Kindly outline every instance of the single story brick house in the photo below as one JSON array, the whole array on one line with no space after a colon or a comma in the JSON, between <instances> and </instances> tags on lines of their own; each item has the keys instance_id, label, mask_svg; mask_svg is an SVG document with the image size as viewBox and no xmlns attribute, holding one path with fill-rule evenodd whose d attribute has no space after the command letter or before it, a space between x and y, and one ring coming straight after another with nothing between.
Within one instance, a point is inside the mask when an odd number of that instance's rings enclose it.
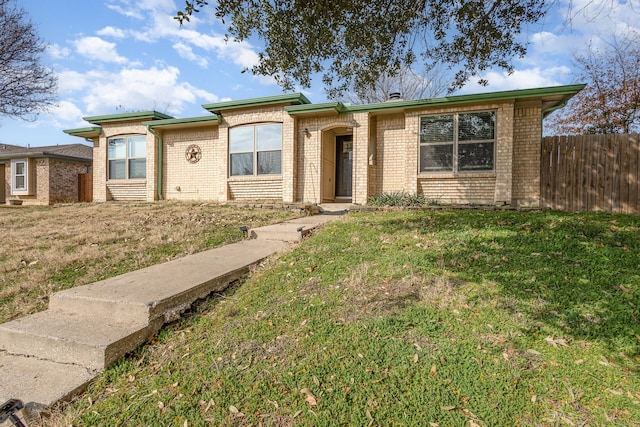
<instances>
[{"instance_id":1,"label":"single story brick house","mask_svg":"<svg viewBox=\"0 0 640 427\"><path fill-rule=\"evenodd\" d=\"M93 151L92 147L82 144L72 144L38 147L32 148L6 144L0 144L0 203L7 203L11 200L17 200L26 205L47 205L59 202L75 202L79 201L78 175L91 173Z\"/></svg>"},{"instance_id":2,"label":"single story brick house","mask_svg":"<svg viewBox=\"0 0 640 427\"><path fill-rule=\"evenodd\" d=\"M349 105L338 102L314 104L298 93L202 105L211 114L199 117L176 118L154 111L85 117L92 127L64 130L68 134L94 141L94 201L167 199L224 201L235 200L266 200L287 203L315 203L348 202L366 204L370 196L390 192L403 191L422 194L446 203L501 204L517 206L539 206L542 118L563 105L585 85L571 85L409 101L399 100L363 105Z\"/></svg>"}]
</instances>

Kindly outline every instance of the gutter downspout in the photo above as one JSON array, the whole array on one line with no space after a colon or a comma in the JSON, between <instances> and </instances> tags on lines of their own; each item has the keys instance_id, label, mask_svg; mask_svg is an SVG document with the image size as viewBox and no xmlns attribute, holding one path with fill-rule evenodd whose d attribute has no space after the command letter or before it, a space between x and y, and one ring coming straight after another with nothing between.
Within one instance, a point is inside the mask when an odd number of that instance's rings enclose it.
<instances>
[{"instance_id":1,"label":"gutter downspout","mask_svg":"<svg viewBox=\"0 0 640 427\"><path fill-rule=\"evenodd\" d=\"M147 130L158 139L158 147L157 152L158 150L157 169L157 188L158 200L163 200L162 187L163 163L163 140L161 136L157 132L152 129L151 125L147 125Z\"/></svg>"}]
</instances>

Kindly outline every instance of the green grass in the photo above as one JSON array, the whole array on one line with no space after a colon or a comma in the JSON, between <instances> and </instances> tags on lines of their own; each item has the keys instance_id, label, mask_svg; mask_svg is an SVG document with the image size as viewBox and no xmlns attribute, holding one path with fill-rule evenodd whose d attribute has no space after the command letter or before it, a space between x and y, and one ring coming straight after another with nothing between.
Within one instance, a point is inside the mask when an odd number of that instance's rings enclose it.
<instances>
[{"instance_id":1,"label":"green grass","mask_svg":"<svg viewBox=\"0 0 640 427\"><path fill-rule=\"evenodd\" d=\"M101 375L85 394L52 420L77 425L238 425L471 426L640 425L640 217L599 214L568 214L549 212L464 211L357 214L329 225L294 250L270 262L225 296L204 302L187 317L163 329L158 336Z\"/></svg>"}]
</instances>

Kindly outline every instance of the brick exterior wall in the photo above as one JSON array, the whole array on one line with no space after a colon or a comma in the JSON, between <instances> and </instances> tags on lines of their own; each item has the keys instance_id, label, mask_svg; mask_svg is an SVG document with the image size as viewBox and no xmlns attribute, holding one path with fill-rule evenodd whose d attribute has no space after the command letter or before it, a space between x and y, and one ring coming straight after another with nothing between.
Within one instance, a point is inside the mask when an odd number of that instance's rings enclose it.
<instances>
[{"instance_id":1,"label":"brick exterior wall","mask_svg":"<svg viewBox=\"0 0 640 427\"><path fill-rule=\"evenodd\" d=\"M70 202L78 202L79 191L78 184L78 175L86 173L91 163L73 162L54 159L49 159L49 203Z\"/></svg>"},{"instance_id":2,"label":"brick exterior wall","mask_svg":"<svg viewBox=\"0 0 640 427\"><path fill-rule=\"evenodd\" d=\"M215 153L214 143L218 140L218 127L214 125L188 130L184 129L160 131L163 138L163 197L167 199L184 200L215 200L217 196L215 190L220 180L225 178L215 174L216 166L221 160ZM195 163L189 162L185 155L187 148L192 145L200 147L201 157L199 161Z\"/></svg>"},{"instance_id":3,"label":"brick exterior wall","mask_svg":"<svg viewBox=\"0 0 640 427\"><path fill-rule=\"evenodd\" d=\"M0 203L5 203L8 197L11 193L11 187L10 165L0 164Z\"/></svg>"},{"instance_id":4,"label":"brick exterior wall","mask_svg":"<svg viewBox=\"0 0 640 427\"><path fill-rule=\"evenodd\" d=\"M8 199L19 199L23 201L23 205L48 205L56 203L78 202L78 174L85 173L92 163L84 161L75 161L52 158L28 158L28 164L30 185L32 189L32 194L26 195L13 195L11 191L11 161L7 162L4 167L4 181L5 200L8 204Z\"/></svg>"},{"instance_id":5,"label":"brick exterior wall","mask_svg":"<svg viewBox=\"0 0 640 427\"><path fill-rule=\"evenodd\" d=\"M432 199L450 203L538 205L539 201L539 170L541 123L541 101L515 105L513 100L460 105L452 105L410 109L402 112L363 112L340 114L336 111L290 116L281 105L223 110L221 123L180 129L155 129L163 138L162 196L167 199L224 201L238 199L275 200L287 203L295 202L318 203L331 198L331 186L335 176L335 165L323 166L323 158L332 148L334 156L336 135L353 135L353 160L352 203L365 204L370 196L386 192L404 191L421 193ZM431 114L459 113L496 110L495 170L486 172L460 173L419 173L419 135L420 117ZM104 124L102 135L94 142L94 200L99 201L114 199L157 199L157 148L154 136L138 123ZM229 176L229 129L237 126L262 123L282 123L283 138L282 153L282 174L275 176ZM107 181L107 139L113 136L147 133L147 180L127 181L121 180ZM190 144L197 144L203 153L199 163L189 163L185 157L185 151Z\"/></svg>"},{"instance_id":6,"label":"brick exterior wall","mask_svg":"<svg viewBox=\"0 0 640 427\"><path fill-rule=\"evenodd\" d=\"M542 123L541 102L515 104L514 124L513 169L512 196L514 205L526 207L540 207L540 170Z\"/></svg>"}]
</instances>

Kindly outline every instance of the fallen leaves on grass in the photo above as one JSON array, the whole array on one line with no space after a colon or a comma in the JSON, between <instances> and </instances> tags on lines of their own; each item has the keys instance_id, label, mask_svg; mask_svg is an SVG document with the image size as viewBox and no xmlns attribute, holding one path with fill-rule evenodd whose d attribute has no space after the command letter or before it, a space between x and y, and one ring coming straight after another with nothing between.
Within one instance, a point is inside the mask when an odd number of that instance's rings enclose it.
<instances>
[{"instance_id":1,"label":"fallen leaves on grass","mask_svg":"<svg viewBox=\"0 0 640 427\"><path fill-rule=\"evenodd\" d=\"M554 338L553 336L549 336L544 339L547 343L555 348L558 348L558 346L567 347L569 346L566 339L562 338Z\"/></svg>"},{"instance_id":2,"label":"fallen leaves on grass","mask_svg":"<svg viewBox=\"0 0 640 427\"><path fill-rule=\"evenodd\" d=\"M305 394L305 396L306 396L304 400L310 405L308 406L317 406L317 401L315 397L312 393L308 388L304 388L300 390L300 393Z\"/></svg>"},{"instance_id":3,"label":"fallen leaves on grass","mask_svg":"<svg viewBox=\"0 0 640 427\"><path fill-rule=\"evenodd\" d=\"M241 418L245 416L242 412L240 412L238 408L232 405L229 408L229 412L238 418Z\"/></svg>"}]
</instances>

